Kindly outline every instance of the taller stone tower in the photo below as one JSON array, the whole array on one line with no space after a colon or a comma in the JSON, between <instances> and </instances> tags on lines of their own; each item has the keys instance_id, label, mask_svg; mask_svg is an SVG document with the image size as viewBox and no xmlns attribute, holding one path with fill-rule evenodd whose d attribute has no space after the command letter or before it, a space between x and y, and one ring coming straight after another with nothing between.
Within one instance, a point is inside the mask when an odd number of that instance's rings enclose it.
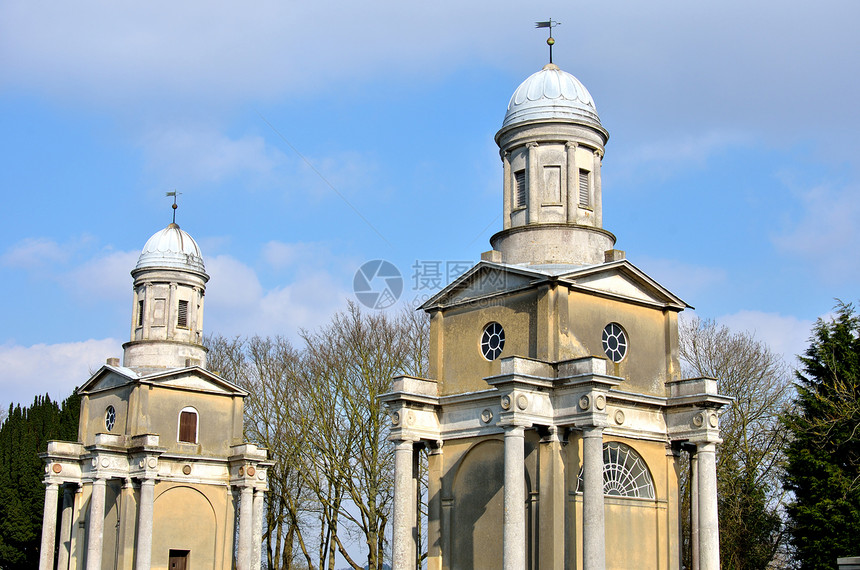
<instances>
[{"instance_id":1,"label":"taller stone tower","mask_svg":"<svg viewBox=\"0 0 860 570\"><path fill-rule=\"evenodd\" d=\"M428 568L435 569L634 568L638 569L680 569L681 535L678 458L683 449L694 457L696 551L700 570L719 570L715 457L720 409L730 401L716 393L715 379L680 377L677 315L688 305L627 260L615 246L615 236L603 229L601 163L608 134L602 126L591 95L577 79L551 63L524 81L514 92L496 138L503 163L503 229L490 239L493 250L482 254L482 261L422 305L431 317L430 378L396 377L392 392L382 397L391 411L391 438L395 443L395 495L393 553L395 570L415 568L417 460L420 449L428 452Z\"/></svg>"},{"instance_id":2,"label":"taller stone tower","mask_svg":"<svg viewBox=\"0 0 860 570\"><path fill-rule=\"evenodd\" d=\"M78 442L51 441L44 456L46 493L39 569L133 570L205 568L246 570L260 567L264 494L267 489L267 451L243 441L243 401L248 392L206 369L206 350L202 343L203 296L208 278L198 244L174 222L147 240L134 269L131 340L124 344L123 364L113 357L77 390L82 397Z\"/></svg>"}]
</instances>

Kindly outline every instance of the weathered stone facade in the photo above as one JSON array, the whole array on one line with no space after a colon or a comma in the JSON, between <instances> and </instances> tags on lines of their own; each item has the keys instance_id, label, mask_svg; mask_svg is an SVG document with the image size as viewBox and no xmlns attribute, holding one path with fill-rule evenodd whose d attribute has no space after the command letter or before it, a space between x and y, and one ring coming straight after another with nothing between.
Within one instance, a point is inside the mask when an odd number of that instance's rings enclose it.
<instances>
[{"instance_id":1,"label":"weathered stone facade","mask_svg":"<svg viewBox=\"0 0 860 570\"><path fill-rule=\"evenodd\" d=\"M615 251L615 236L602 228L601 160L608 134L601 125L591 96L578 80L550 63L516 89L497 139L503 164L503 229L491 238L492 248L478 264L423 305L431 318L430 379L397 377L392 392L382 397L391 412L396 459L393 558L394 570L416 568L416 481L418 449L428 450L428 568L433 569L501 568L680 569L681 536L678 457L684 447L696 457L695 546L699 570L719 569L716 500L715 444L719 442L718 416L729 400L717 393L714 379L680 377L677 316L688 305Z\"/></svg>"},{"instance_id":2,"label":"weathered stone facade","mask_svg":"<svg viewBox=\"0 0 860 570\"><path fill-rule=\"evenodd\" d=\"M204 292L208 280L196 242L173 223L149 239L134 270L134 295L131 340L124 345L123 364L112 358L78 390L82 397L78 442L51 441L44 456L46 496L40 564L42 570L166 569L172 567L238 569L259 568L264 493L267 489L267 452L243 441L243 399L248 393L206 369L206 350L201 344Z\"/></svg>"}]
</instances>

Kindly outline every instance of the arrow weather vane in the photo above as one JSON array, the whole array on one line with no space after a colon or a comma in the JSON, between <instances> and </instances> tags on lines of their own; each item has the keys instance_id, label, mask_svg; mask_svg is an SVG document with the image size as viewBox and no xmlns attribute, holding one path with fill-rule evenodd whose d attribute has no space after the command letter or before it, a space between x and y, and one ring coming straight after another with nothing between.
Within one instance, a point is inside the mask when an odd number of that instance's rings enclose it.
<instances>
[{"instance_id":1,"label":"arrow weather vane","mask_svg":"<svg viewBox=\"0 0 860 570\"><path fill-rule=\"evenodd\" d=\"M175 224L176 211L178 207L177 202L177 196L183 194L175 191L170 192L166 192L166 197L173 197L174 199L172 206L173 212L173 223Z\"/></svg>"},{"instance_id":2,"label":"arrow weather vane","mask_svg":"<svg viewBox=\"0 0 860 570\"><path fill-rule=\"evenodd\" d=\"M549 45L549 63L553 63L552 58L552 46L554 45L555 41L552 35L552 28L562 24L560 22L549 19L548 21L544 21L536 22L536 28L549 28L549 36L547 40L547 44Z\"/></svg>"}]
</instances>

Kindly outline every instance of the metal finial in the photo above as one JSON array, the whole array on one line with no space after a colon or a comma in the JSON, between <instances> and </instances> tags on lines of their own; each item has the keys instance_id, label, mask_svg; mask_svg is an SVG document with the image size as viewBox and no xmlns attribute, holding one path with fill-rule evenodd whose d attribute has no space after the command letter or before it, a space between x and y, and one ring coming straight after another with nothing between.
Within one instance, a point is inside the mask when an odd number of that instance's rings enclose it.
<instances>
[{"instance_id":1,"label":"metal finial","mask_svg":"<svg viewBox=\"0 0 860 570\"><path fill-rule=\"evenodd\" d=\"M552 52L552 48L555 42L554 38L552 36L552 28L562 24L560 22L550 19L547 21L536 22L536 28L549 28L549 36L547 40L547 43L549 47L549 63L553 63Z\"/></svg>"},{"instance_id":2,"label":"metal finial","mask_svg":"<svg viewBox=\"0 0 860 570\"><path fill-rule=\"evenodd\" d=\"M170 192L166 192L166 197L173 197L174 199L172 206L173 212L173 219L172 223L175 224L176 214L176 210L178 209L177 200L178 195L183 194L174 190L175 191Z\"/></svg>"}]
</instances>

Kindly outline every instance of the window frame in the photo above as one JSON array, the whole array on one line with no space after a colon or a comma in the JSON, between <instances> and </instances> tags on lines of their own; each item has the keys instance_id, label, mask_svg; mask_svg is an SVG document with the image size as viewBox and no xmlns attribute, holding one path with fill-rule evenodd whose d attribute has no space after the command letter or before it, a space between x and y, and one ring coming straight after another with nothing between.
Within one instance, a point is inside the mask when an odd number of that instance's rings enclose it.
<instances>
[{"instance_id":1,"label":"window frame","mask_svg":"<svg viewBox=\"0 0 860 570\"><path fill-rule=\"evenodd\" d=\"M177 443L197 444L199 440L199 413L193 406L186 406L178 413L177 430ZM194 436L193 441L184 440L181 438L182 434L182 417L184 413L194 414Z\"/></svg>"}]
</instances>

